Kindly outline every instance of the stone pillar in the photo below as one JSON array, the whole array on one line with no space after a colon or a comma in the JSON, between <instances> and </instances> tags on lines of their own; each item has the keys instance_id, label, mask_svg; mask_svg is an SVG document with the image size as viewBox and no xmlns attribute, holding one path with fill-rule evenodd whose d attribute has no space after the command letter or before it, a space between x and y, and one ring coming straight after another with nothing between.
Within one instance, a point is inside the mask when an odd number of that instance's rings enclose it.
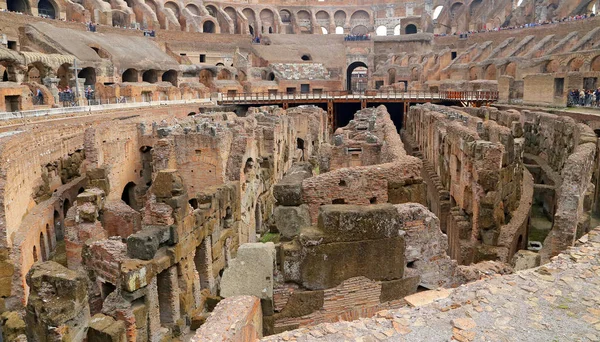
<instances>
[{"instance_id":1,"label":"stone pillar","mask_svg":"<svg viewBox=\"0 0 600 342\"><path fill-rule=\"evenodd\" d=\"M157 276L158 294L160 314L160 321L162 326L171 326L176 324L181 315L180 311L179 292L177 272L177 265L168 268Z\"/></svg>"},{"instance_id":2,"label":"stone pillar","mask_svg":"<svg viewBox=\"0 0 600 342\"><path fill-rule=\"evenodd\" d=\"M215 281L213 274L212 259L212 240L210 236L205 238L197 248L194 260L195 261L196 269L199 275L199 282L202 289L208 289L211 294L216 294L216 290Z\"/></svg>"},{"instance_id":3,"label":"stone pillar","mask_svg":"<svg viewBox=\"0 0 600 342\"><path fill-rule=\"evenodd\" d=\"M84 274L70 270L55 262L35 263L27 275L27 283L30 288L30 292L26 309L27 336L29 341L82 341L86 338L90 317L88 301L87 280Z\"/></svg>"},{"instance_id":4,"label":"stone pillar","mask_svg":"<svg viewBox=\"0 0 600 342\"><path fill-rule=\"evenodd\" d=\"M158 342L162 340L163 332L161 326L160 318L159 299L158 290L157 279L155 276L147 287L147 294L145 298L145 302L148 312L148 330L147 334L149 342Z\"/></svg>"}]
</instances>

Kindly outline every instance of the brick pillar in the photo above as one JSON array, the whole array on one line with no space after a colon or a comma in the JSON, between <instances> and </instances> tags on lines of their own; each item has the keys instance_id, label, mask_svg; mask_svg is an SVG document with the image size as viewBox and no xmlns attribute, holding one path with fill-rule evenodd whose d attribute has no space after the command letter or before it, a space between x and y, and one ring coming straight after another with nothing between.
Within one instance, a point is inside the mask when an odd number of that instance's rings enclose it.
<instances>
[{"instance_id":1,"label":"brick pillar","mask_svg":"<svg viewBox=\"0 0 600 342\"><path fill-rule=\"evenodd\" d=\"M194 260L199 277L199 282L202 289L209 289L212 294L216 294L214 275L213 277L212 260L212 251L211 236L205 238L197 248Z\"/></svg>"},{"instance_id":2,"label":"brick pillar","mask_svg":"<svg viewBox=\"0 0 600 342\"><path fill-rule=\"evenodd\" d=\"M148 341L153 342L158 342L161 340L162 336L160 321L159 301L158 292L157 278L155 277L147 287L147 294L145 298L146 305L148 310Z\"/></svg>"}]
</instances>

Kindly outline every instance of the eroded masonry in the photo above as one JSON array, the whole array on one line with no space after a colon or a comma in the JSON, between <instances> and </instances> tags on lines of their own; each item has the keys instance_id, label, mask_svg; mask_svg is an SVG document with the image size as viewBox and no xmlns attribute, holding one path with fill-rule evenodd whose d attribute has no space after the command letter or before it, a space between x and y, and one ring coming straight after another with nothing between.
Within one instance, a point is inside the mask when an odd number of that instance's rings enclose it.
<instances>
[{"instance_id":1,"label":"eroded masonry","mask_svg":"<svg viewBox=\"0 0 600 342\"><path fill-rule=\"evenodd\" d=\"M290 341L600 341L600 170L599 163L600 109L600 0L580 0L354 1L160 1L0 0L0 326L3 341L37 342Z\"/></svg>"}]
</instances>

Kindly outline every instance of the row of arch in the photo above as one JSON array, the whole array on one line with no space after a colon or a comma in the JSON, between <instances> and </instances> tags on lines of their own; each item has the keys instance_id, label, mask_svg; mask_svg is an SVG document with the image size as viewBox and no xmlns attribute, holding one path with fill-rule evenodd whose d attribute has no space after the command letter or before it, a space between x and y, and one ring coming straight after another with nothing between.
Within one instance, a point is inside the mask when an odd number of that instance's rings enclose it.
<instances>
[{"instance_id":1,"label":"row of arch","mask_svg":"<svg viewBox=\"0 0 600 342\"><path fill-rule=\"evenodd\" d=\"M36 8L38 14L48 18L55 19L60 11L61 13L61 8L58 3L53 0L37 0L34 8ZM7 10L9 11L23 13L28 14L32 14L32 3L28 0L7 0L6 2Z\"/></svg>"}]
</instances>

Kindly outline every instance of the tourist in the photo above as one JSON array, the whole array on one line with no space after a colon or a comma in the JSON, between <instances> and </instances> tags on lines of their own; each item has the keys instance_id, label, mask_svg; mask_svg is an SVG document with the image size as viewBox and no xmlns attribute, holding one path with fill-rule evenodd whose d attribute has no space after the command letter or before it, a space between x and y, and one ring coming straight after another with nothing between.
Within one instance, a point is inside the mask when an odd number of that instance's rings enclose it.
<instances>
[{"instance_id":1,"label":"tourist","mask_svg":"<svg viewBox=\"0 0 600 342\"><path fill-rule=\"evenodd\" d=\"M39 89L41 88L37 88L36 94L37 104L41 105L42 103L43 105L43 94L41 90Z\"/></svg>"},{"instance_id":2,"label":"tourist","mask_svg":"<svg viewBox=\"0 0 600 342\"><path fill-rule=\"evenodd\" d=\"M596 106L600 106L600 88L598 88L595 92L596 102Z\"/></svg>"},{"instance_id":3,"label":"tourist","mask_svg":"<svg viewBox=\"0 0 600 342\"><path fill-rule=\"evenodd\" d=\"M580 90L579 95L579 105L582 106L585 104L585 95L586 95L584 90L582 90L584 89Z\"/></svg>"}]
</instances>

